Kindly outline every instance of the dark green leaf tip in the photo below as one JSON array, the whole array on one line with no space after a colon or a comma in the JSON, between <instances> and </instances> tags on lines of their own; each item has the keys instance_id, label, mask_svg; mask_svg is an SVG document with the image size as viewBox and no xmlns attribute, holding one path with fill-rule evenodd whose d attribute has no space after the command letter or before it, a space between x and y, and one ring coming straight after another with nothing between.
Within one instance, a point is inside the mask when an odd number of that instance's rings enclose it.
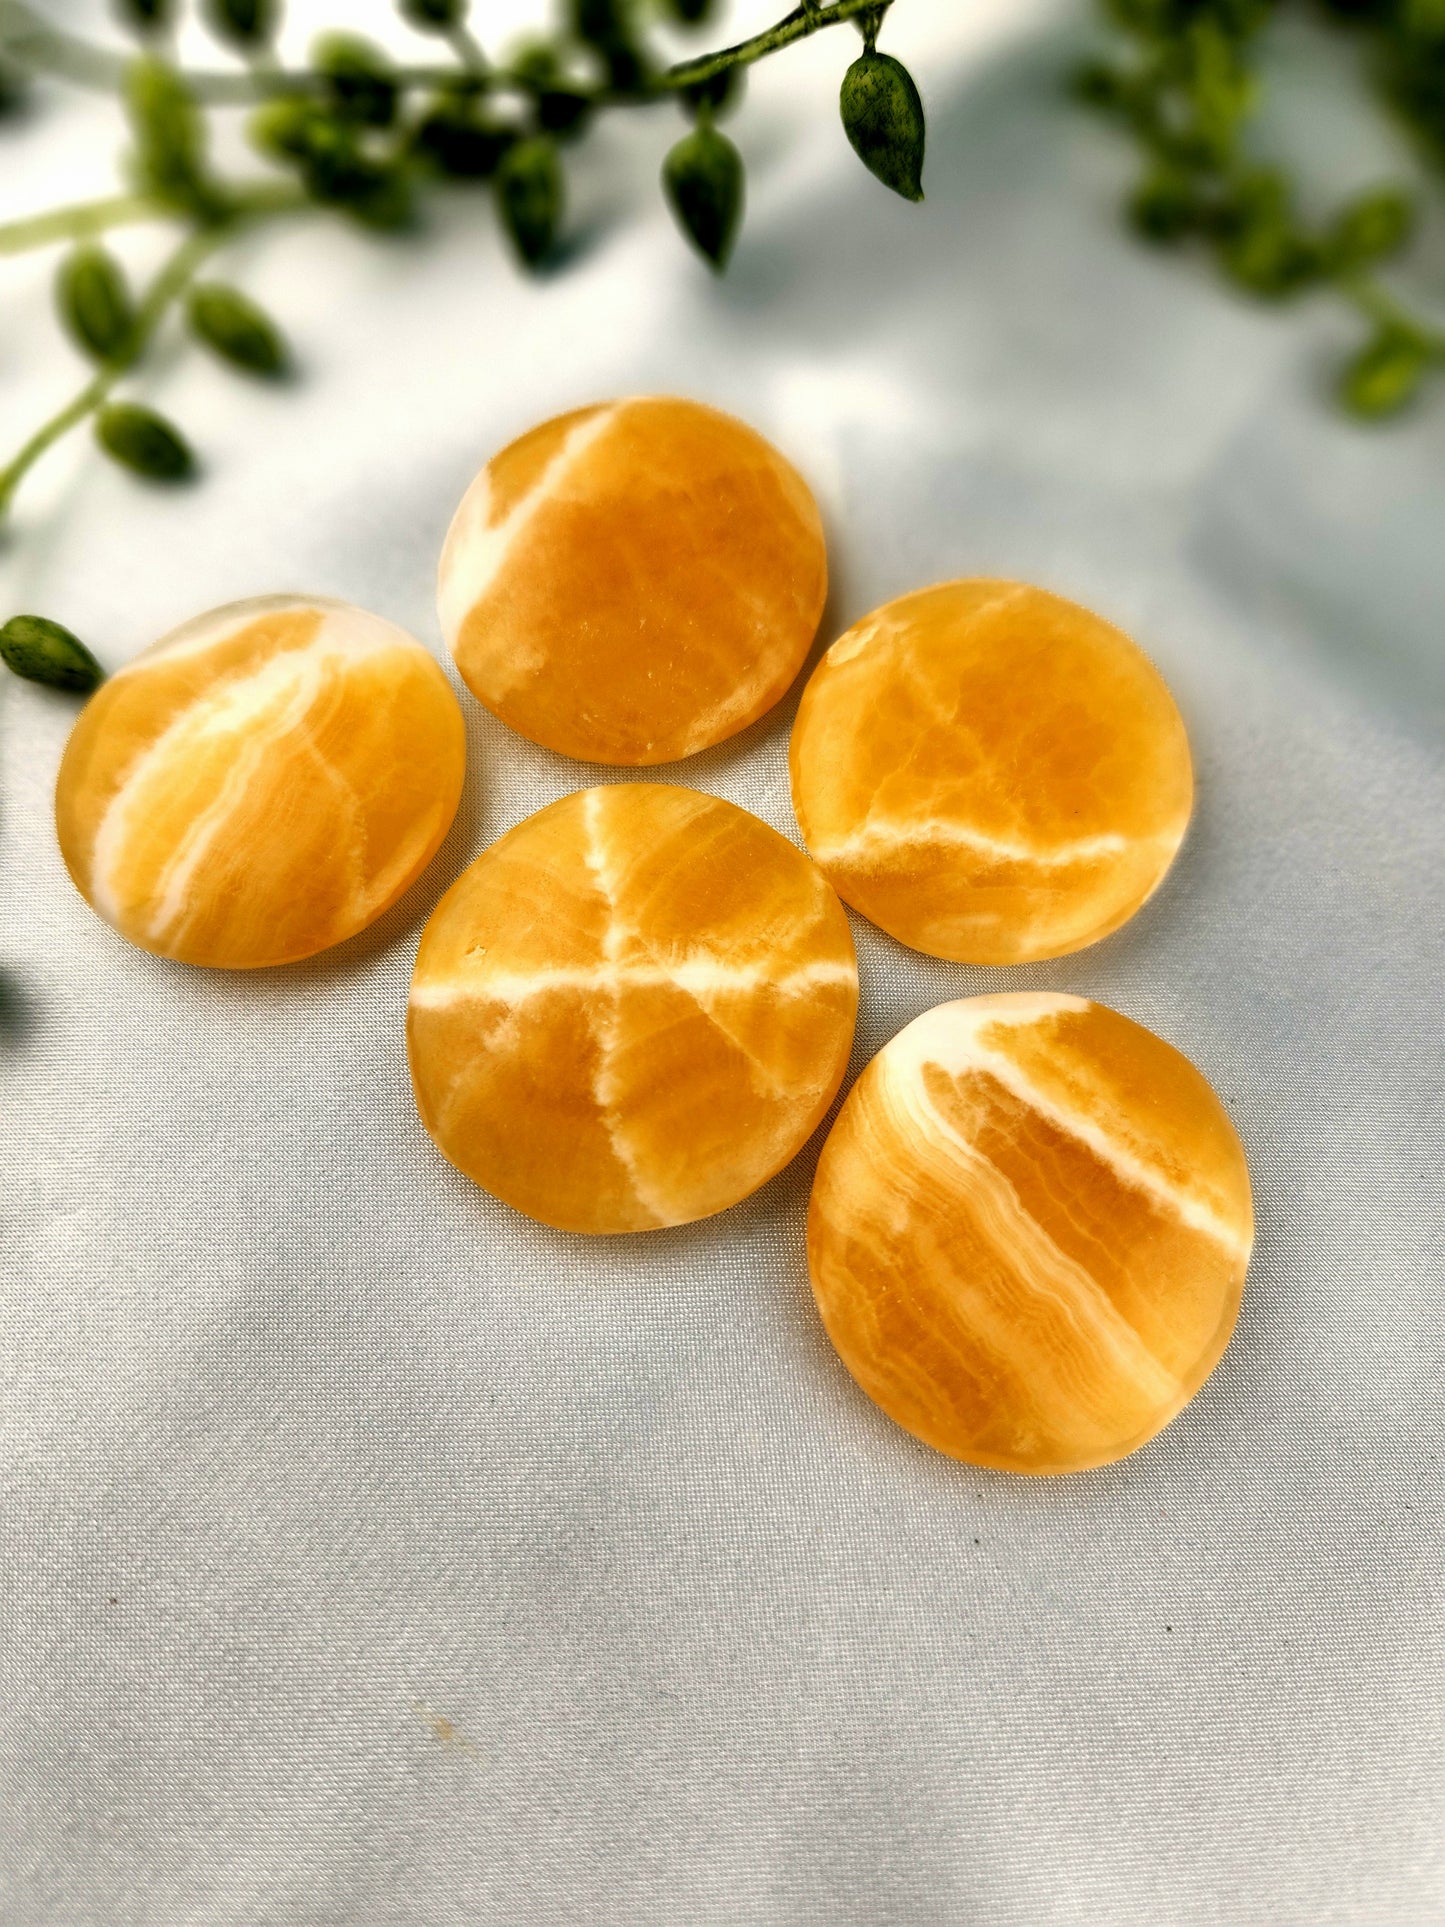
<instances>
[{"instance_id":1,"label":"dark green leaf tip","mask_svg":"<svg viewBox=\"0 0 1445 1927\"><path fill-rule=\"evenodd\" d=\"M663 167L663 181L666 195L680 226L696 248L720 272L725 268L740 224L744 201L745 170L740 154L732 142L714 128L704 125L685 136L670 150Z\"/></svg>"},{"instance_id":2,"label":"dark green leaf tip","mask_svg":"<svg viewBox=\"0 0 1445 1927\"><path fill-rule=\"evenodd\" d=\"M207 0L206 15L211 28L221 37L244 49L264 45L273 38L279 23L280 7L277 0Z\"/></svg>"},{"instance_id":3,"label":"dark green leaf tip","mask_svg":"<svg viewBox=\"0 0 1445 1927\"><path fill-rule=\"evenodd\" d=\"M98 411L94 429L101 448L119 464L149 479L172 482L189 478L196 466L191 449L179 432L158 413L133 403L111 403Z\"/></svg>"},{"instance_id":4,"label":"dark green leaf tip","mask_svg":"<svg viewBox=\"0 0 1445 1927\"><path fill-rule=\"evenodd\" d=\"M114 10L122 25L139 34L146 35L164 32L171 26L173 11L172 0L115 0Z\"/></svg>"},{"instance_id":5,"label":"dark green leaf tip","mask_svg":"<svg viewBox=\"0 0 1445 1927\"><path fill-rule=\"evenodd\" d=\"M409 25L423 32L445 33L459 26L465 18L466 10L464 0L400 0L400 11L403 18Z\"/></svg>"},{"instance_id":6,"label":"dark green leaf tip","mask_svg":"<svg viewBox=\"0 0 1445 1927\"><path fill-rule=\"evenodd\" d=\"M12 672L25 679L66 691L87 694L104 680L105 671L95 657L69 629L47 618L23 614L12 617L0 630L0 657Z\"/></svg>"},{"instance_id":7,"label":"dark green leaf tip","mask_svg":"<svg viewBox=\"0 0 1445 1927\"><path fill-rule=\"evenodd\" d=\"M523 263L537 267L552 249L563 213L564 180L554 141L544 134L520 140L504 155L496 172L496 189L503 222Z\"/></svg>"},{"instance_id":8,"label":"dark green leaf tip","mask_svg":"<svg viewBox=\"0 0 1445 1927\"><path fill-rule=\"evenodd\" d=\"M880 181L903 197L915 202L923 200L922 173L925 144L925 121L921 98L908 70L893 56L867 51L849 66L841 86L840 105L843 123L849 141L866 166Z\"/></svg>"}]
</instances>

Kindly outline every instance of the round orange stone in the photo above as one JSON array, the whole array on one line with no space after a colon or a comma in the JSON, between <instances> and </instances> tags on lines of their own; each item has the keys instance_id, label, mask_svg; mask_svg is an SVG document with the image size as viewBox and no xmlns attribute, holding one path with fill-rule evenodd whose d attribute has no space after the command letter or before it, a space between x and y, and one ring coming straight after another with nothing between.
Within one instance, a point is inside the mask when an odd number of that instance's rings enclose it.
<instances>
[{"instance_id":1,"label":"round orange stone","mask_svg":"<svg viewBox=\"0 0 1445 1927\"><path fill-rule=\"evenodd\" d=\"M1184 837L1192 806L1192 766L1183 721L1159 673L1125 634L1077 605L1033 587L971 579L904 595L858 623L828 650L805 689L790 746L793 799L804 840L844 900L905 944L930 954L978 964L1014 964L1063 955L1106 937L1136 912L1161 882Z\"/></svg>"},{"instance_id":2,"label":"round orange stone","mask_svg":"<svg viewBox=\"0 0 1445 1927\"><path fill-rule=\"evenodd\" d=\"M248 969L301 959L356 934L395 902L430 862L454 818L465 772L464 724L445 674L419 643L389 622L340 601L277 595L234 603L181 626L102 685L81 714L62 759L55 798L59 843L70 874L87 901L123 935L147 950L194 964Z\"/></svg>"},{"instance_id":3,"label":"round orange stone","mask_svg":"<svg viewBox=\"0 0 1445 1927\"><path fill-rule=\"evenodd\" d=\"M936 1007L900 1032L869 1065L844 1104L819 1160L808 1223L808 1267L828 1334L859 1385L901 1426L941 1452L974 1464L1028 1473L1072 1472L1125 1457L1161 1430L1204 1383L1221 1356L1236 1320L1253 1239L1252 1205L1244 1154L1226 1113L1200 1073L1166 1042L1111 1010L1075 997L1027 993L973 998Z\"/></svg>"},{"instance_id":4,"label":"round orange stone","mask_svg":"<svg viewBox=\"0 0 1445 1927\"><path fill-rule=\"evenodd\" d=\"M814 637L826 596L826 557L819 511L804 481L772 446L744 423L691 401L648 397L591 407L546 422L500 451L475 478L459 506L442 551L438 589L440 624L467 686L500 719L526 737L569 757L639 767L681 758L734 735L776 703L796 677Z\"/></svg>"},{"instance_id":5,"label":"round orange stone","mask_svg":"<svg viewBox=\"0 0 1445 1927\"><path fill-rule=\"evenodd\" d=\"M614 1234L688 1222L722 1210L750 1194L791 1160L820 1122L840 1085L851 1046L859 986L847 916L820 872L795 846L733 804L679 787L625 783L571 795L530 817L485 852L442 898L421 939L410 997L407 1044L420 1116L443 1153L468 1176L527 1215L566 1230Z\"/></svg>"}]
</instances>

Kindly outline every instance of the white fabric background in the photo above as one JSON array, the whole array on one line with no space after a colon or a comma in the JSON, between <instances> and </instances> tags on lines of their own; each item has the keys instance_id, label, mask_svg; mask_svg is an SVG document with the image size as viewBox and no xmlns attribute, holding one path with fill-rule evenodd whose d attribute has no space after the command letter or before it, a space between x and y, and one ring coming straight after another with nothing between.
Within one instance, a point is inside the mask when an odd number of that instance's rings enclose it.
<instances>
[{"instance_id":1,"label":"white fabric background","mask_svg":"<svg viewBox=\"0 0 1445 1927\"><path fill-rule=\"evenodd\" d=\"M1259 1247L1238 1332L1214 1380L1164 1436L1124 1465L1052 1483L959 1468L895 1431L857 1392L821 1337L806 1283L801 1231L815 1145L755 1199L709 1224L595 1243L534 1227L469 1185L436 1155L413 1114L400 1028L417 928L476 849L548 799L607 775L536 751L466 702L472 762L461 820L427 879L373 932L307 965L253 976L195 972L132 951L87 911L62 874L48 812L72 701L6 682L0 859L5 1169L0 1317L0 1919L6 1927L356 1927L505 1923L1205 1927L1426 1927L1445 1918L1445 1728L1441 1705L1441 591L1445 404L1378 433L1340 423L1320 397L1343 327L1326 309L1277 318L1136 247L1114 224L1124 151L1058 94L1075 8L901 0L888 39L920 72L932 120L926 207L896 203L850 159L832 116L842 35L772 63L736 126L751 163L751 217L730 278L717 286L674 237L653 186L671 115L604 132L578 163L575 263L539 287L514 272L481 207L458 199L421 242L384 242L318 223L250 245L228 268L288 320L305 378L278 396L181 356L147 390L195 436L211 472L191 494L164 499L71 450L39 476L4 558L4 603L65 619L116 665L179 619L237 595L295 587L354 598L437 644L431 578L449 512L479 461L532 420L598 395L679 390L734 408L777 439L818 487L836 575L827 635L894 592L959 573L1017 574L1079 597L1137 632L1177 691L1198 757L1199 815L1164 892L1119 935L1075 959L1002 974L933 963L855 923L865 984L855 1070L904 1022L941 999L1006 984L1082 991L1158 1029L1211 1076L1244 1134L1257 1189ZM103 187L117 136L108 109L59 104L3 138L12 210ZM7 264L0 420L8 440L76 379L67 351L46 346L47 261ZM793 835L784 768L792 701L733 743L658 775L718 791ZM1382 136L1337 124L1329 162L1369 174Z\"/></svg>"}]
</instances>

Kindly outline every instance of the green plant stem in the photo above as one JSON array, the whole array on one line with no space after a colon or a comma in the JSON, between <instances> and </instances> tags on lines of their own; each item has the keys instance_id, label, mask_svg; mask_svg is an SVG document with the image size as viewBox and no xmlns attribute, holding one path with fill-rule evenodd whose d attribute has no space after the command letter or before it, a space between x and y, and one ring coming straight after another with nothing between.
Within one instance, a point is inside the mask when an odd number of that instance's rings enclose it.
<instances>
[{"instance_id":1,"label":"green plant stem","mask_svg":"<svg viewBox=\"0 0 1445 1927\"><path fill-rule=\"evenodd\" d=\"M54 209L44 213L0 224L0 256L9 256L62 241L84 239L116 226L140 222L164 216L168 211L151 198L141 194L121 194Z\"/></svg>"},{"instance_id":2,"label":"green plant stem","mask_svg":"<svg viewBox=\"0 0 1445 1927\"><path fill-rule=\"evenodd\" d=\"M145 351L171 307L185 291L205 259L235 238L239 228L249 221L306 205L299 193L283 206L272 193L259 204L254 196L222 221L197 229L180 244L154 277L137 309L136 320L127 357L100 368L78 393L35 431L0 474L0 520L5 516L18 484L41 457L59 440L94 413Z\"/></svg>"},{"instance_id":3,"label":"green plant stem","mask_svg":"<svg viewBox=\"0 0 1445 1927\"><path fill-rule=\"evenodd\" d=\"M775 25L725 49L675 64L631 91L600 89L590 96L599 105L627 103L664 96L757 61L818 32L879 10L880 0L832 0L830 4L800 4ZM122 86L128 59L50 27L22 0L0 0L0 49L23 66L93 89L116 91ZM198 100L215 104L245 105L282 94L321 91L324 80L309 70L255 67L239 72L186 71L186 82ZM542 90L542 82L488 65L480 47L467 35L468 47L456 43L462 72L484 88L530 93ZM429 65L397 67L391 77L402 90L434 90L457 82L458 68Z\"/></svg>"},{"instance_id":4,"label":"green plant stem","mask_svg":"<svg viewBox=\"0 0 1445 1927\"><path fill-rule=\"evenodd\" d=\"M457 56L459 63L469 76L481 78L489 73L490 65L482 48L465 22L460 22L448 32L447 39Z\"/></svg>"},{"instance_id":5,"label":"green plant stem","mask_svg":"<svg viewBox=\"0 0 1445 1927\"><path fill-rule=\"evenodd\" d=\"M776 25L730 47L674 65L652 83L652 91L669 92L707 81L730 69L747 66L772 53L826 29L880 10L880 0L832 0L832 5L801 4Z\"/></svg>"}]
</instances>

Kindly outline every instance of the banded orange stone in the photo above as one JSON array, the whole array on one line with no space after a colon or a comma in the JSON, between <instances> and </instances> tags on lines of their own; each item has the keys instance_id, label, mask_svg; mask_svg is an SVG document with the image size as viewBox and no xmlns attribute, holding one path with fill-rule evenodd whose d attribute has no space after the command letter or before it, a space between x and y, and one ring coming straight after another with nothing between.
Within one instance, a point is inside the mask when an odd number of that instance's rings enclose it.
<instances>
[{"instance_id":1,"label":"banded orange stone","mask_svg":"<svg viewBox=\"0 0 1445 1927\"><path fill-rule=\"evenodd\" d=\"M724 413L688 400L643 397L585 408L539 425L493 457L464 495L443 545L437 599L442 630L468 688L505 723L537 743L575 758L624 766L653 765L687 756L743 730L779 700L800 670L817 629L826 596L826 555L819 512L803 479L760 434Z\"/></svg>"},{"instance_id":2,"label":"banded orange stone","mask_svg":"<svg viewBox=\"0 0 1445 1927\"><path fill-rule=\"evenodd\" d=\"M790 758L794 805L804 840L844 900L903 943L932 955L980 964L1015 964L1071 953L1106 936L1133 915L1159 886L1184 837L1192 807L1192 765L1183 722L1162 677L1124 633L1076 604L1028 585L978 578L906 594L863 619L829 649L807 684L794 728Z\"/></svg>"},{"instance_id":3,"label":"banded orange stone","mask_svg":"<svg viewBox=\"0 0 1445 1927\"><path fill-rule=\"evenodd\" d=\"M421 1120L445 1156L477 1183L530 1217L573 1232L622 1233L684 1223L721 1211L751 1193L790 1161L821 1121L845 1073L857 1008L858 974L847 917L824 877L800 850L747 812L712 796L661 784L620 784L573 794L531 816L482 854L443 897L422 935L411 990L406 1036Z\"/></svg>"},{"instance_id":4,"label":"banded orange stone","mask_svg":"<svg viewBox=\"0 0 1445 1927\"><path fill-rule=\"evenodd\" d=\"M375 920L410 887L433 857L456 814L464 776L465 732L459 707L442 669L417 641L389 621L326 597L273 596L229 604L177 629L105 682L83 710L64 752L57 783L56 818L61 851L75 884L94 909L133 943L158 954L201 966L251 968L297 960L343 941Z\"/></svg>"},{"instance_id":5,"label":"banded orange stone","mask_svg":"<svg viewBox=\"0 0 1445 1927\"><path fill-rule=\"evenodd\" d=\"M872 1061L844 1103L820 1157L808 1218L808 1260L815 1298L830 1337L856 1381L899 1426L957 1460L1024 1473L1068 1473L1129 1455L1169 1423L1215 1369L1235 1324L1253 1240L1252 1201L1243 1150L1224 1109L1199 1071L1167 1042L1108 1008L1073 996L1022 993L968 999L937 1007L903 1029Z\"/></svg>"}]
</instances>

